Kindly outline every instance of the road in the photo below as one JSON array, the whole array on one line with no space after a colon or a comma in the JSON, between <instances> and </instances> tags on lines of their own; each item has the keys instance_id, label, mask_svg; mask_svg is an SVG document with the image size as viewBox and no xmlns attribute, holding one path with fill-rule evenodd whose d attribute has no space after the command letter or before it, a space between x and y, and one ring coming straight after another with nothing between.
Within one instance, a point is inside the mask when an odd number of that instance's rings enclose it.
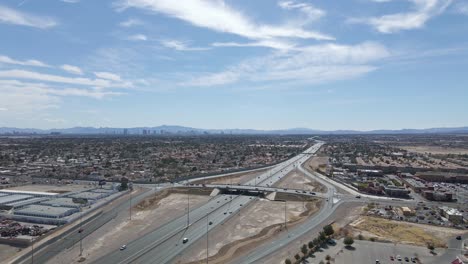
<instances>
[{"instance_id":1,"label":"road","mask_svg":"<svg viewBox=\"0 0 468 264\"><path fill-rule=\"evenodd\" d=\"M65 236L65 238L59 239L51 244L40 250L36 250L34 253L34 263L44 263L53 257L66 249L71 247L78 242L80 238L85 237L99 228L114 218L117 214L117 212L124 210L128 210L130 204L130 200L121 200L121 202L111 209L104 212L93 220L88 223L84 224L81 228L83 229L82 234L78 233L79 225L71 229L74 230ZM24 258L14 262L15 263L31 263L31 253L27 253ZM147 191L137 196L132 198L133 202L134 203L138 202L148 195L148 191Z\"/></svg>"},{"instance_id":2,"label":"road","mask_svg":"<svg viewBox=\"0 0 468 264\"><path fill-rule=\"evenodd\" d=\"M207 232L219 224L225 221L234 214L239 213L241 208L252 201L251 197L241 196L219 195L211 199L204 205L190 211L189 216L185 215L176 219L136 240L127 245L127 249L123 250L117 249L94 262L96 263L160 263L168 263L190 245L205 236ZM269 171L264 173L248 182L247 185L253 185L267 187L275 183L281 179L312 156L324 143L317 143L303 153L277 165ZM181 243L184 236L190 240L186 243ZM211 225L207 224L211 221Z\"/></svg>"}]
</instances>

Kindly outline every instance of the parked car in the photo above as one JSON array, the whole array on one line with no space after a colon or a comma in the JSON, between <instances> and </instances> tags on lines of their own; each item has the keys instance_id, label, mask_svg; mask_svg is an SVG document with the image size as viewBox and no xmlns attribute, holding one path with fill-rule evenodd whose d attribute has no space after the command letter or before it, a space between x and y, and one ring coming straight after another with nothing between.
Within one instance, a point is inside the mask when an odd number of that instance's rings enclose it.
<instances>
[{"instance_id":1,"label":"parked car","mask_svg":"<svg viewBox=\"0 0 468 264\"><path fill-rule=\"evenodd\" d=\"M125 250L126 249L126 245L125 244L121 246L120 249L121 250Z\"/></svg>"},{"instance_id":2,"label":"parked car","mask_svg":"<svg viewBox=\"0 0 468 264\"><path fill-rule=\"evenodd\" d=\"M184 244L188 242L188 238L183 238L183 241L182 241Z\"/></svg>"}]
</instances>

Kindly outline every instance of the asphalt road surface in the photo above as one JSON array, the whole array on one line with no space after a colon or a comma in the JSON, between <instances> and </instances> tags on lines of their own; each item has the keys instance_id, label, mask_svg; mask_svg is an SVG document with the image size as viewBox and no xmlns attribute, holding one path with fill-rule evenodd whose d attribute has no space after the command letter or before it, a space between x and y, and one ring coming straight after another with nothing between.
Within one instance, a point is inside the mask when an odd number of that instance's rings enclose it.
<instances>
[{"instance_id":1,"label":"asphalt road surface","mask_svg":"<svg viewBox=\"0 0 468 264\"><path fill-rule=\"evenodd\" d=\"M241 208L252 201L251 197L241 196L219 195L209 200L208 203L190 211L189 216L185 215L174 220L146 235L128 244L125 250L117 249L94 262L99 264L134 263L168 263L190 245L205 236L207 232L217 225L225 221L234 214L238 213ZM305 154L300 154L286 161L279 164L273 168L247 183L247 185L270 186L279 180L304 162L324 144L319 143L306 150ZM183 238L188 238L188 242L183 244ZM212 222L211 226L208 222Z\"/></svg>"}]
</instances>

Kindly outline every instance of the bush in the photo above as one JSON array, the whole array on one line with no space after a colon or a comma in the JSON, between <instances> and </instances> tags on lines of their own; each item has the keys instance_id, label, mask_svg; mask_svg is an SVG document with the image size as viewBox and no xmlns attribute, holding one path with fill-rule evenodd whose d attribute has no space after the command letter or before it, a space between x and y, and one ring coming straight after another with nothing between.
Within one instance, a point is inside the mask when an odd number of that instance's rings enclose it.
<instances>
[{"instance_id":1,"label":"bush","mask_svg":"<svg viewBox=\"0 0 468 264\"><path fill-rule=\"evenodd\" d=\"M333 225L325 225L327 226L323 227L323 230L326 236L330 236L334 234L334 230L332 226Z\"/></svg>"},{"instance_id":2,"label":"bush","mask_svg":"<svg viewBox=\"0 0 468 264\"><path fill-rule=\"evenodd\" d=\"M354 243L354 239L351 237L347 236L346 238L345 236L344 243L345 245L349 247L350 246Z\"/></svg>"},{"instance_id":3,"label":"bush","mask_svg":"<svg viewBox=\"0 0 468 264\"><path fill-rule=\"evenodd\" d=\"M290 259L286 259L285 262L285 264L292 264L292 261Z\"/></svg>"},{"instance_id":4,"label":"bush","mask_svg":"<svg viewBox=\"0 0 468 264\"><path fill-rule=\"evenodd\" d=\"M364 236L361 234L359 234L357 238L359 240L364 240Z\"/></svg>"}]
</instances>

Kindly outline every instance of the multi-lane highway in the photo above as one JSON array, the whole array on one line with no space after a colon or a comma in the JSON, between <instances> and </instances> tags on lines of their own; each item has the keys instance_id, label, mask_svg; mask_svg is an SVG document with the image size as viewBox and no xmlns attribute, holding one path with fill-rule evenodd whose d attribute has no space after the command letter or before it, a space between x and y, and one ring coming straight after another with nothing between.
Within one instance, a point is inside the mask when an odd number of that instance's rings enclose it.
<instances>
[{"instance_id":1,"label":"multi-lane highway","mask_svg":"<svg viewBox=\"0 0 468 264\"><path fill-rule=\"evenodd\" d=\"M174 220L168 223L154 231L136 240L127 245L127 249L123 250L117 249L97 260L96 263L168 263L190 245L204 236L207 232L217 225L225 221L231 216L236 213L244 206L252 201L252 197L228 195L218 195L209 200L206 204L190 211L189 216L185 215ZM261 187L267 187L272 185L299 166L308 159L324 144L322 143L317 143L303 153L277 165L268 171L246 183L246 185L253 185ZM183 243L184 238L188 238L188 242Z\"/></svg>"}]
</instances>

